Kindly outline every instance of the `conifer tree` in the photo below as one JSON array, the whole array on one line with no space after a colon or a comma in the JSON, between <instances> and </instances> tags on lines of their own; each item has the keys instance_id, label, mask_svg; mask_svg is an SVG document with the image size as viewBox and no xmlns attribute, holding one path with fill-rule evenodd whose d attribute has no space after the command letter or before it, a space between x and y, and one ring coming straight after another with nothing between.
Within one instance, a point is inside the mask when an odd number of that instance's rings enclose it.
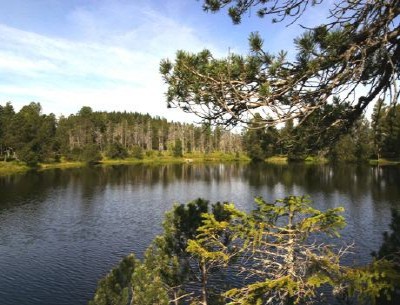
<instances>
[{"instance_id":1,"label":"conifer tree","mask_svg":"<svg viewBox=\"0 0 400 305\"><path fill-rule=\"evenodd\" d=\"M333 97L341 95L345 97L339 104L345 106L337 113L334 108L324 115L329 123L315 130L320 134L346 130L362 115L368 105L380 98L396 103L400 93L398 86L400 63L400 28L399 23L400 7L397 0L378 1L358 0L336 0L331 5L327 22L308 29L293 42L297 51L295 59L288 59L286 52L282 51L277 54L271 54L264 48L262 37L257 33L250 33L249 40L251 54L244 56L232 54L226 58L216 59L208 49L195 54L179 50L174 61L166 59L161 61L160 71L167 86L167 105L179 107L184 111L196 114L206 122L210 121L224 126L249 125L256 113L263 114L263 122L267 125L274 125L294 119L301 124L307 121L314 112L331 104ZM238 24L248 12L255 10L259 17L273 17L272 22L283 22L296 23L301 15L307 13L309 6L316 6L324 1L304 0L273 1L263 0L204 0L205 11L217 12L226 8L234 23Z\"/></svg>"},{"instance_id":2,"label":"conifer tree","mask_svg":"<svg viewBox=\"0 0 400 305\"><path fill-rule=\"evenodd\" d=\"M385 260L380 260L363 267L348 267L343 265L341 259L348 251L347 246L339 250L337 245L325 243L326 237L339 236L339 230L345 226L344 217L340 215L342 208L333 208L324 212L314 209L307 197L290 196L269 204L259 197L256 201L259 207L253 212L249 214L238 211L232 204L225 204L224 209L229 216L229 221L218 221L211 215L203 215L203 225L197 229L199 233L194 240L189 240L187 250L198 257L204 270L215 265L219 265L235 269L246 280L243 285L229 290L224 293L226 304L236 305L271 304L310 304L323 298L319 291L320 287L330 288L332 295L339 295L348 298L357 298L361 301L372 300L380 296L389 294L395 282L399 279L399 274L392 270L393 264ZM225 233L230 237L235 248L228 248L223 242ZM205 290L201 304L208 305ZM229 265L232 257L236 258L235 264ZM207 285L202 286L206 291Z\"/></svg>"},{"instance_id":3,"label":"conifer tree","mask_svg":"<svg viewBox=\"0 0 400 305\"><path fill-rule=\"evenodd\" d=\"M380 248L377 252L373 252L372 254L375 258L380 259L386 259L393 262L392 270L389 271L393 272L394 271L400 274L400 212L394 209L392 211L392 218L391 222L390 227L391 232L384 232L383 237L383 242ZM398 276L399 280L395 284L392 291L389 293L390 297L391 298L387 299L383 296L379 297L378 300L379 304L386 305L393 305L397 304L400 296L400 276Z\"/></svg>"},{"instance_id":4,"label":"conifer tree","mask_svg":"<svg viewBox=\"0 0 400 305\"><path fill-rule=\"evenodd\" d=\"M128 305L129 301L132 297L131 283L132 275L135 269L137 262L133 254L127 256L113 269L103 278L99 281L96 290L93 300L89 301L88 305Z\"/></svg>"},{"instance_id":5,"label":"conifer tree","mask_svg":"<svg viewBox=\"0 0 400 305\"><path fill-rule=\"evenodd\" d=\"M156 304L163 305L199 304L203 305L228 304L234 305L295 304L307 304L324 300L320 288L324 285L324 290L347 301L357 299L362 304L386 299L398 286L400 279L397 262L380 258L365 266L345 266L340 259L348 252L348 247L341 248L336 244L327 243L327 238L338 236L339 231L345 224L341 208L335 208L324 211L315 210L307 197L289 196L271 203L257 197L257 210L248 213L237 210L232 203L216 203L209 212L207 201L199 199L186 205L179 205L167 214L164 226L164 234L156 238L146 252L143 261L135 260L133 256L128 257L125 262L99 283L94 299L90 304L97 305L119 304L150 305ZM232 286L211 287L210 280L215 272L237 273L243 279ZM395 245L393 234L384 240L387 245ZM392 253L392 248L386 246L381 249L389 249ZM212 287L217 293L211 294Z\"/></svg>"}]
</instances>

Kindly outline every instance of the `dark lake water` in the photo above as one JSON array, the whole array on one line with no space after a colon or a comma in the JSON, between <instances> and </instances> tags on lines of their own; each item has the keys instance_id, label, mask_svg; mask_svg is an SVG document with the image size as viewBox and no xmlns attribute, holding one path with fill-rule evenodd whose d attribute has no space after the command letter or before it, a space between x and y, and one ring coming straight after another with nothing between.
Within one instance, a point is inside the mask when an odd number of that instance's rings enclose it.
<instances>
[{"instance_id":1,"label":"dark lake water","mask_svg":"<svg viewBox=\"0 0 400 305\"><path fill-rule=\"evenodd\" d=\"M124 256L132 252L140 257L155 235L159 234L164 213L176 202L183 203L199 197L214 201L233 201L240 209L249 210L254 208L254 196L262 196L270 201L288 195L310 195L315 207L323 210L343 205L348 225L342 233L344 242L355 244L354 254L351 259L356 263L365 263L371 259L370 252L378 249L381 243L383 231L388 230L392 208L400 209L400 167L364 167L348 165L340 166L295 164L291 165L241 164L184 164L186 165L134 166L116 166L34 172L0 178L0 305L84 305L92 296L99 278L103 276Z\"/></svg>"}]
</instances>

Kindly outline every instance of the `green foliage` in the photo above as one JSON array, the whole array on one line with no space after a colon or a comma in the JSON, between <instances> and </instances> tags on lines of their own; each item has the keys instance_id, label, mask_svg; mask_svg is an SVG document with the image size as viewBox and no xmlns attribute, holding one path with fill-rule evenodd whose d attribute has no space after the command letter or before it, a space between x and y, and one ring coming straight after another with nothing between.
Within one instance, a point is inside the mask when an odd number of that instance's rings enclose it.
<instances>
[{"instance_id":1,"label":"green foliage","mask_svg":"<svg viewBox=\"0 0 400 305\"><path fill-rule=\"evenodd\" d=\"M259 208L243 219L239 227L243 234L243 240L241 245L244 261L248 262L248 266L242 271L244 276L250 278L254 277L258 279L247 284L240 288L236 288L226 292L226 296L231 300L228 304L263 304L267 299L275 304L300 303L306 303L314 299L318 299L317 288L323 285L335 286L335 279L340 273L340 254L333 251L329 245L317 245L316 236L322 238L322 234L333 235L338 235L338 231L345 226L344 218L338 214L344 209L338 208L322 212L311 207L309 199L305 197L298 197L290 196L269 204L259 197L256 201Z\"/></svg>"},{"instance_id":2,"label":"green foliage","mask_svg":"<svg viewBox=\"0 0 400 305\"><path fill-rule=\"evenodd\" d=\"M180 156L181 150L186 152L191 151L194 156L203 156L206 152L210 154L207 160L224 159L217 152L240 155L244 148L253 160L263 160L273 155L285 155L290 160L304 160L310 156L327 157L332 161L363 162L374 155L395 160L400 154L400 142L399 107L391 108L381 102L375 107L371 127L365 119L356 122L346 135L339 136L340 128L326 133L325 137L319 137L318 130L323 126L328 126L341 117L346 108L335 99L334 103L317 110L298 126L291 120L286 122L285 127L278 129L271 127L266 128L260 116L255 114L250 127L243 135L234 135L219 128L212 129L209 123L197 128L192 126L179 124L174 125L162 120L148 118L137 114L131 114L94 112L84 107L78 114L60 118L57 125L55 115L42 115L40 106L34 103L23 107L19 113L15 113L10 103L0 108L0 126L3 126L0 133L0 159L9 161L17 159L34 166L38 163L58 161L63 157L71 161L84 161L84 150L95 145L101 154L110 158L124 159L127 155L127 149L132 157L142 159L146 156L153 157L154 151L147 149L149 140L143 140L151 134L152 146L158 148L159 156L163 156L163 150L169 148L171 153ZM137 135L138 144L131 143ZM149 135L146 130L152 130ZM220 151L215 150L219 147Z\"/></svg>"},{"instance_id":3,"label":"green foliage","mask_svg":"<svg viewBox=\"0 0 400 305\"><path fill-rule=\"evenodd\" d=\"M35 148L29 145L26 145L21 148L18 151L19 160L23 161L24 162L29 166L33 167L37 165L38 164L40 160L40 155L35 152Z\"/></svg>"},{"instance_id":4,"label":"green foliage","mask_svg":"<svg viewBox=\"0 0 400 305\"><path fill-rule=\"evenodd\" d=\"M77 161L84 162L88 164L95 164L99 162L102 158L100 151L97 145L93 144L89 144L81 148L76 147L66 153L66 159L69 161Z\"/></svg>"},{"instance_id":5,"label":"green foliage","mask_svg":"<svg viewBox=\"0 0 400 305\"><path fill-rule=\"evenodd\" d=\"M8 115L11 115L6 119L7 125L6 132L4 136L8 149L15 151L17 160L18 159L25 162L30 166L35 166L38 162L42 162L51 158L54 157L54 139L56 127L55 117L53 114L49 115L41 115L41 107L39 103L30 103L29 105L22 107L18 113L14 114L8 110Z\"/></svg>"},{"instance_id":6,"label":"green foliage","mask_svg":"<svg viewBox=\"0 0 400 305\"><path fill-rule=\"evenodd\" d=\"M95 164L99 162L102 158L100 151L97 145L93 144L88 144L90 145L85 146L82 152L80 157L80 161L87 162L85 163L91 164Z\"/></svg>"},{"instance_id":7,"label":"green foliage","mask_svg":"<svg viewBox=\"0 0 400 305\"><path fill-rule=\"evenodd\" d=\"M357 297L360 304L367 304L370 302L373 304L391 304L392 297L394 297L400 281L400 275L399 271L394 269L394 263L387 260L384 259L371 262L368 266L356 268L347 268L344 275L341 279L341 284L346 286L346 293L347 297ZM398 300L393 298L394 304L397 304Z\"/></svg>"},{"instance_id":8,"label":"green foliage","mask_svg":"<svg viewBox=\"0 0 400 305\"><path fill-rule=\"evenodd\" d=\"M175 142L175 144L173 150L173 156L176 157L183 157L183 153L182 142L180 139L177 139Z\"/></svg>"},{"instance_id":9,"label":"green foliage","mask_svg":"<svg viewBox=\"0 0 400 305\"><path fill-rule=\"evenodd\" d=\"M210 291L208 284L208 279L212 273L220 268L226 268L235 256L236 254L235 248L230 247L230 243L235 241L235 237L229 229L229 221L233 215L231 209L223 207L228 204L217 203L213 208L213 213L206 213L202 214L202 225L198 228L196 238L188 240L186 251L191 255L191 259L199 266L199 270L201 281L201 297L198 298L200 304L207 304L212 300L219 302L215 297Z\"/></svg>"},{"instance_id":10,"label":"green foliage","mask_svg":"<svg viewBox=\"0 0 400 305\"><path fill-rule=\"evenodd\" d=\"M283 50L274 55L268 52L259 33L254 32L249 35L249 53L245 55L231 54L224 58L215 58L208 49L195 54L178 50L175 60L161 60L160 71L167 86L167 104L199 116L205 122L232 128L240 124L251 128L257 115L258 125L268 127L295 120L294 128L300 130L296 135L297 140L281 147L281 153L290 153L292 158L298 159L328 147L342 134L349 132L365 112L366 108L379 97L395 105L398 98L397 80L399 76L400 51L398 47L399 32L396 21L400 15L397 0L374 2L374 6L363 0L331 2L331 7L325 9L330 11L327 23L311 26L293 42L297 52L292 61ZM290 19L296 24L310 7L323 2L298 0L282 1L203 0L203 8L207 11L216 12L225 8L234 24L240 23L242 15L256 11L259 17L272 16L272 23ZM254 145L250 144L247 149L254 159L264 159L262 140ZM356 160L363 159L370 148L356 145ZM386 143L391 151L397 149L398 138L389 136ZM342 93L348 93L343 101L337 98ZM397 133L394 128L390 134Z\"/></svg>"},{"instance_id":11,"label":"green foliage","mask_svg":"<svg viewBox=\"0 0 400 305\"><path fill-rule=\"evenodd\" d=\"M107 157L111 159L126 159L124 158L128 157L128 153L125 147L118 142L111 143L108 147L106 154Z\"/></svg>"},{"instance_id":12,"label":"green foliage","mask_svg":"<svg viewBox=\"0 0 400 305\"><path fill-rule=\"evenodd\" d=\"M15 114L12 104L8 102L5 106L0 106L0 157L3 157L4 161L10 160L14 157L10 154L13 152L13 148L9 146L13 144L11 141L11 124L12 120Z\"/></svg>"},{"instance_id":13,"label":"green foliage","mask_svg":"<svg viewBox=\"0 0 400 305\"><path fill-rule=\"evenodd\" d=\"M353 144L353 139L351 135L346 135L340 138L340 139L334 146L330 151L329 156L330 160L336 162L355 162L357 161L356 156L355 146Z\"/></svg>"},{"instance_id":14,"label":"green foliage","mask_svg":"<svg viewBox=\"0 0 400 305\"><path fill-rule=\"evenodd\" d=\"M161 276L161 271L162 265L160 265L159 257L153 251L151 246L146 252L142 263L137 262L135 269L132 276L132 290L133 295L131 304L138 305L169 305L169 297Z\"/></svg>"},{"instance_id":15,"label":"green foliage","mask_svg":"<svg viewBox=\"0 0 400 305\"><path fill-rule=\"evenodd\" d=\"M146 150L146 153L145 154L147 158L154 158L156 156L156 152L153 150Z\"/></svg>"},{"instance_id":16,"label":"green foliage","mask_svg":"<svg viewBox=\"0 0 400 305\"><path fill-rule=\"evenodd\" d=\"M372 124L374 132L374 136L375 152L378 157L393 158L400 158L400 106L396 105L391 107L384 105L383 101L379 101L374 109L372 117Z\"/></svg>"},{"instance_id":17,"label":"green foliage","mask_svg":"<svg viewBox=\"0 0 400 305\"><path fill-rule=\"evenodd\" d=\"M88 305L127 305L131 303L129 301L132 295L131 292L131 280L133 272L136 268L137 262L133 254L127 256L120 262L118 266L114 269L102 279L100 280L98 284L94 295L93 300L89 301Z\"/></svg>"},{"instance_id":18,"label":"green foliage","mask_svg":"<svg viewBox=\"0 0 400 305\"><path fill-rule=\"evenodd\" d=\"M329 149L328 156L331 161L338 162L367 162L373 154L373 142L372 131L369 127L369 123L365 120L363 121L358 121L349 133L344 135L340 137L338 141Z\"/></svg>"},{"instance_id":19,"label":"green foliage","mask_svg":"<svg viewBox=\"0 0 400 305\"><path fill-rule=\"evenodd\" d=\"M202 219L201 215L208 212L208 206L209 202L199 198L199 199L192 201L185 205L176 205L171 211L166 214L163 226L165 231L166 251L171 254L184 255L186 252L187 243L189 239L194 239L197 233L197 229L202 225Z\"/></svg>"},{"instance_id":20,"label":"green foliage","mask_svg":"<svg viewBox=\"0 0 400 305\"><path fill-rule=\"evenodd\" d=\"M266 154L259 143L254 143L247 148L247 152L248 156L253 160L251 161L262 161L266 158Z\"/></svg>"},{"instance_id":21,"label":"green foliage","mask_svg":"<svg viewBox=\"0 0 400 305\"><path fill-rule=\"evenodd\" d=\"M81 159L82 149L76 147L71 150L67 152L65 152L65 157L67 161L80 161Z\"/></svg>"},{"instance_id":22,"label":"green foliage","mask_svg":"<svg viewBox=\"0 0 400 305\"><path fill-rule=\"evenodd\" d=\"M399 260L400 264L400 212L394 209L392 211L392 218L390 226L391 233L385 232L383 235L383 243L381 247L378 252L373 254L378 258L385 258L393 260Z\"/></svg>"},{"instance_id":23,"label":"green foliage","mask_svg":"<svg viewBox=\"0 0 400 305\"><path fill-rule=\"evenodd\" d=\"M134 158L142 159L144 155L152 158L154 151L158 151L161 157L168 147L174 155L181 156L185 151L200 154L222 151L226 153L232 153L242 152L241 141L241 136L222 129L208 127L204 134L203 128L188 124L170 122L159 117L152 117L138 113L116 112L97 112L86 106L82 107L78 113L67 117L62 116L57 120L53 114L47 115L41 114L41 106L37 103L32 103L21 108L16 114L10 102L4 106L0 105L0 159L6 161L18 160L25 161L33 166L39 163L57 162L64 157L68 160L77 161L90 161L95 162L99 160L92 149L95 144L100 154L112 159L122 159L127 157L127 150ZM169 148L169 143L173 144Z\"/></svg>"},{"instance_id":24,"label":"green foliage","mask_svg":"<svg viewBox=\"0 0 400 305\"><path fill-rule=\"evenodd\" d=\"M136 145L132 147L131 152L132 157L139 159L143 159L144 155L143 150L140 146Z\"/></svg>"},{"instance_id":25,"label":"green foliage","mask_svg":"<svg viewBox=\"0 0 400 305\"><path fill-rule=\"evenodd\" d=\"M176 287L171 291L174 299L179 298L191 299L193 302L203 299L215 302L221 297L209 291L207 284L208 279L219 265L216 260L214 261L210 260L204 261L203 258L196 254L196 249L200 250L204 245L199 242L197 237L200 231L204 229L202 225L208 223L203 217L212 219L216 222L226 222L230 217L231 213L224 208L225 204L219 203L213 204L211 213L208 213L208 208L209 202L202 199L198 199L185 205L176 205L171 211L167 213L163 224L164 230L164 234L155 240L155 244L159 250L159 257L163 257L162 278L168 287ZM204 296L200 297L179 288L186 283L190 283L193 279L197 279L203 287ZM222 232L221 238L224 244L228 244L230 237Z\"/></svg>"},{"instance_id":26,"label":"green foliage","mask_svg":"<svg viewBox=\"0 0 400 305\"><path fill-rule=\"evenodd\" d=\"M115 300L114 291L120 291L121 300L125 301L128 296L130 304L199 304L206 305L227 304L238 305L269 304L306 304L321 300L320 287L346 300L356 298L362 302L372 300L378 297L390 296L399 280L399 272L394 266L393 261L377 260L368 266L352 267L342 265L341 260L347 249L337 250L337 246L324 243L327 237L339 237L339 232L345 225L342 208L334 208L323 212L313 208L310 200L306 197L289 196L269 204L261 198L256 199L257 209L249 213L237 210L233 204L215 203L209 212L207 200L198 199L185 205L176 205L166 216L163 235L157 237L147 251L142 262L136 261L132 277L131 290L126 290L126 284L119 286L108 291ZM221 276L224 272L235 273L246 279L233 287L228 284L220 287L210 287L211 278L216 275Z\"/></svg>"},{"instance_id":27,"label":"green foliage","mask_svg":"<svg viewBox=\"0 0 400 305\"><path fill-rule=\"evenodd\" d=\"M246 131L244 135L244 146L250 158L254 161L262 161L266 158L273 156L277 151L277 144L279 135L278 130L272 127L265 128L260 116L256 115L252 121L250 126L251 128Z\"/></svg>"},{"instance_id":28,"label":"green foliage","mask_svg":"<svg viewBox=\"0 0 400 305\"><path fill-rule=\"evenodd\" d=\"M383 259L392 263L382 272L382 276L387 274L391 274L396 280L394 283L394 288L389 294L389 300L382 296L377 299L378 304L390 305L394 305L398 302L400 295L400 228L400 212L394 209L392 211L392 218L390 226L391 232L384 232L383 237L383 242L378 252L373 252L372 255L377 259ZM392 275L394 271L396 274Z\"/></svg>"}]
</instances>

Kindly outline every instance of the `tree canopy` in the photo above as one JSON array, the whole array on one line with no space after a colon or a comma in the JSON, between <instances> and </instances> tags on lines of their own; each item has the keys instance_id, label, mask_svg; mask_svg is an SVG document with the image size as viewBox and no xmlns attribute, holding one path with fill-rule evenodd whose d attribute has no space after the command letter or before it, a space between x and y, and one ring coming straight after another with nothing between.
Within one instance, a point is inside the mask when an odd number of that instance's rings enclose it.
<instances>
[{"instance_id":1,"label":"tree canopy","mask_svg":"<svg viewBox=\"0 0 400 305\"><path fill-rule=\"evenodd\" d=\"M33 102L22 107L18 113L14 111L13 105L9 102L4 106L0 105L0 160L9 161L16 160L23 161L30 165L37 165L37 163L58 161L62 159L92 163L96 163L104 156L111 159L120 159L131 157L142 159L145 155L150 157L157 152L180 157L187 153L202 154L213 152L221 152L233 155L243 151L241 135L215 128L177 122L169 122L165 119L135 112L107 112L93 111L90 107L84 106L75 114L58 118L53 114L42 114L41 104Z\"/></svg>"},{"instance_id":2,"label":"tree canopy","mask_svg":"<svg viewBox=\"0 0 400 305\"><path fill-rule=\"evenodd\" d=\"M161 60L160 71L168 88L166 95L168 105L172 107L180 107L183 111L195 113L204 120L227 126L241 124L250 125L256 114L261 114L264 125L274 125L292 120L302 124L315 112L324 109L323 114L318 122L320 128L313 131L318 134L327 134L334 139L337 134L348 129L363 113L368 105L379 98L395 104L400 94L398 86L400 63L400 32L399 21L400 7L397 0L337 0L331 5L327 22L305 30L294 42L297 52L295 59L288 59L286 52L282 51L277 54L271 54L263 47L263 40L259 33L251 33L249 38L250 54L245 56L233 54L221 59L216 59L208 49L195 54L179 50L174 61L167 59ZM256 9L259 17L272 16L272 22L282 22L297 23L299 17L308 12L309 7L321 4L324 0L204 0L203 7L205 11L216 12L225 8L235 24L241 23L241 17L252 9ZM334 97L340 97L340 103L332 103Z\"/></svg>"}]
</instances>

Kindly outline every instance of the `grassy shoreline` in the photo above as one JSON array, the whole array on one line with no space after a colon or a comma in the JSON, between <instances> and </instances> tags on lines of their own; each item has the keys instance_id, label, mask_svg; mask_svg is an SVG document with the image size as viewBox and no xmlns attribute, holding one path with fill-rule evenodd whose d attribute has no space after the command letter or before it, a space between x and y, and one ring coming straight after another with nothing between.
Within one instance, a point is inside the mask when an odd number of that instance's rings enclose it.
<instances>
[{"instance_id":1,"label":"grassy shoreline","mask_svg":"<svg viewBox=\"0 0 400 305\"><path fill-rule=\"evenodd\" d=\"M0 161L0 176L3 176L13 174L22 173L30 170L31 168L26 165L22 162L18 162L16 161L12 162L8 162Z\"/></svg>"},{"instance_id":2,"label":"grassy shoreline","mask_svg":"<svg viewBox=\"0 0 400 305\"><path fill-rule=\"evenodd\" d=\"M116 159L104 159L97 164L101 166L118 165L153 164L174 164L197 163L224 162L248 162L252 161L244 154L236 155L216 152L216 153L205 154L195 153L186 154L182 157L175 157L164 154L160 156L153 155L144 157L140 159L136 158ZM56 163L43 163L33 168L26 165L25 163L16 161L8 162L0 161L0 176L4 176L22 173L32 170L36 170L40 171L52 169L63 169L84 167L88 165L85 162L71 161L63 161ZM369 164L375 166L387 166L400 165L400 161L398 160L378 159L380 160L369 160ZM279 155L265 159L265 163L276 164L287 164L289 161L287 156ZM328 163L328 160L323 158L313 158L309 157L302 162L306 164L323 164Z\"/></svg>"},{"instance_id":3,"label":"grassy shoreline","mask_svg":"<svg viewBox=\"0 0 400 305\"><path fill-rule=\"evenodd\" d=\"M276 155L278 156L273 156L266 159L265 160L266 163L277 164L286 164L290 162L299 162L307 164L324 164L329 163L329 160L323 157L317 157L309 156L303 160L295 161L291 161L287 156L283 155Z\"/></svg>"},{"instance_id":4,"label":"grassy shoreline","mask_svg":"<svg viewBox=\"0 0 400 305\"><path fill-rule=\"evenodd\" d=\"M382 159L377 159L369 160L369 164L372 165L386 166L395 165L400 165L400 160L394 160L386 159L380 158Z\"/></svg>"},{"instance_id":5,"label":"grassy shoreline","mask_svg":"<svg viewBox=\"0 0 400 305\"><path fill-rule=\"evenodd\" d=\"M386 159L383 158L379 159L372 159L368 160L367 164L375 166L389 166L400 165L400 160L398 159ZM283 155L279 155L277 156L273 156L266 159L265 160L266 163L277 164L286 164L290 162L291 162L288 158L288 157ZM312 157L310 156L305 159L300 161L297 162L299 162L307 164L325 164L329 163L329 160L323 157Z\"/></svg>"},{"instance_id":6,"label":"grassy shoreline","mask_svg":"<svg viewBox=\"0 0 400 305\"><path fill-rule=\"evenodd\" d=\"M182 157L175 157L167 155L155 156L145 156L140 159L136 158L116 159L104 159L96 164L102 166L115 165L124 165L147 164L175 164L215 162L249 162L250 160L247 156L243 155L235 156L237 155L219 153L201 154L186 154ZM40 171L52 169L63 169L84 167L88 165L85 162L71 161L65 161L50 163L41 163L36 167L28 167L25 163L16 161L8 162L0 161L0 176L4 176L26 172L30 170L35 170Z\"/></svg>"}]
</instances>

